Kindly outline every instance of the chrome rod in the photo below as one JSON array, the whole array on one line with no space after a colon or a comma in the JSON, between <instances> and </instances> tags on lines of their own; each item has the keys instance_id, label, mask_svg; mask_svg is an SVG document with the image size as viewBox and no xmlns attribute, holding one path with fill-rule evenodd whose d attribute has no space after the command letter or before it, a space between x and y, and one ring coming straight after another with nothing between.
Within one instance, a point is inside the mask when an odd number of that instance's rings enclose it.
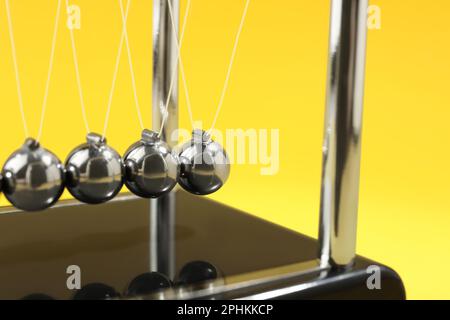
<instances>
[{"instance_id":1,"label":"chrome rod","mask_svg":"<svg viewBox=\"0 0 450 320\"><path fill-rule=\"evenodd\" d=\"M322 265L328 265L336 267L344 267L351 266L355 257L360 168L362 120L365 68L368 0L331 0L331 11L327 89L327 95L324 137L319 236L320 248L320 257Z\"/></svg>"},{"instance_id":2,"label":"chrome rod","mask_svg":"<svg viewBox=\"0 0 450 320\"><path fill-rule=\"evenodd\" d=\"M173 29L167 0L153 0L153 88L152 92L153 96L152 112L153 130L159 132L165 111L165 106L173 74L175 74L175 79L169 102L167 113L167 119L163 129L161 137L172 147L176 146L178 139L175 133L178 128L178 69L178 55L176 42L178 37L179 15L179 0L170 0L175 20L176 31ZM151 200L150 217L150 270L161 272L173 278L175 270L175 193L173 192L168 195L160 198Z\"/></svg>"}]
</instances>

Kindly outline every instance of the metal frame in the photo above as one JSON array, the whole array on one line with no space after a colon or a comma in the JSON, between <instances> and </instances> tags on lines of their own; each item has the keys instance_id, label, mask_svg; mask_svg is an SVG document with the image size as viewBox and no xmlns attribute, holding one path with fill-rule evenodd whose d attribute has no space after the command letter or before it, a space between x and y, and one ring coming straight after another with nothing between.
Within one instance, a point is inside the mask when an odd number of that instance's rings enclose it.
<instances>
[{"instance_id":1,"label":"metal frame","mask_svg":"<svg viewBox=\"0 0 450 320\"><path fill-rule=\"evenodd\" d=\"M368 0L331 0L331 7L329 57L327 88L327 102L326 107L321 196L319 240L320 244L320 256L322 264L337 267L347 267L352 265L356 254L356 234L359 190L361 148L362 119L366 52L367 20Z\"/></svg>"},{"instance_id":2,"label":"metal frame","mask_svg":"<svg viewBox=\"0 0 450 320\"><path fill-rule=\"evenodd\" d=\"M153 130L159 131L165 111L165 106L173 73L178 80L178 52L177 48L179 21L179 0L170 0L175 22L172 24L167 0L153 0L153 104L152 108L153 112ZM175 192L171 193L158 199L151 199L150 220L150 270L162 272L172 278L175 273L175 210ZM166 141L170 147L175 147L178 141L176 134L178 127L178 81L174 81L167 112L167 118L162 133L161 138ZM172 26L176 25L176 31Z\"/></svg>"},{"instance_id":3,"label":"metal frame","mask_svg":"<svg viewBox=\"0 0 450 320\"><path fill-rule=\"evenodd\" d=\"M348 267L352 266L355 256L361 146L362 118L367 26L367 14L368 0L331 0L330 39L324 143L319 237L320 243L320 266L316 265L314 261L274 272L270 272L261 278L260 272L253 275L259 285L288 278L326 272L332 268ZM168 11L167 0L153 0L154 5L153 24L153 129L159 131L172 74L178 67L177 48L176 44L178 31L179 0L171 0L177 30L173 30ZM151 254L150 269L164 273L173 279L175 264L175 192L169 195L151 202L150 223L150 248ZM173 148L177 143L177 137L173 134L178 128L178 86L176 80L169 105L167 122L161 135ZM237 280L243 278L238 276L236 282L218 286L203 293L209 295L223 293L229 290L248 290L257 283L251 281L239 284ZM9 207L0 209L0 214L20 214L21 211ZM58 202L54 208L81 204L73 200ZM121 195L112 201L123 201L136 197L128 195ZM197 292L192 297L198 297L202 292ZM183 298L190 297L183 294ZM273 273L279 276L272 277Z\"/></svg>"},{"instance_id":4,"label":"metal frame","mask_svg":"<svg viewBox=\"0 0 450 320\"><path fill-rule=\"evenodd\" d=\"M199 291L194 289L185 288L180 291L169 290L163 294L159 293L157 298L172 299L191 299L220 296L222 294L237 294L252 299L274 298L286 294L291 290L295 291L312 285L310 275L313 282L322 276L326 276L331 269L352 267L356 255L356 232L359 190L362 122L366 49L368 0L331 0L330 34L329 39L329 59L327 81L325 127L323 151L319 240L320 245L319 264L313 261L255 273L251 275L244 275L228 278L226 285L219 280L211 283L209 287ZM287 279L294 279L299 276L299 283L292 288L283 288L255 295L249 294L253 288L280 283ZM168 60L173 57L173 51L155 51L156 55L165 54ZM154 106L154 117L159 118L158 97L157 95ZM176 129L176 118L171 118L172 127L166 134ZM167 78L160 78L157 73L154 78L163 83L167 83ZM157 36L159 29L155 29L155 39L160 39L161 35ZM156 4L166 0L154 0Z\"/></svg>"},{"instance_id":5,"label":"metal frame","mask_svg":"<svg viewBox=\"0 0 450 320\"><path fill-rule=\"evenodd\" d=\"M352 266L355 256L361 149L362 117L365 67L368 0L331 0L331 7L327 93L323 155L319 238L320 244L320 258L323 266L343 267ZM178 68L176 42L178 30L172 30L167 10L167 0L154 0L154 37L153 115L154 129L159 129L162 116L161 112L167 92L173 68ZM152 228L153 260L153 268L172 275L168 262L167 252L172 252L173 231L174 200L172 196L152 201ZM172 94L167 122L162 135L173 147L177 140L171 135L178 127L178 87L176 84ZM171 0L176 18L178 27L179 7L179 0Z\"/></svg>"}]
</instances>

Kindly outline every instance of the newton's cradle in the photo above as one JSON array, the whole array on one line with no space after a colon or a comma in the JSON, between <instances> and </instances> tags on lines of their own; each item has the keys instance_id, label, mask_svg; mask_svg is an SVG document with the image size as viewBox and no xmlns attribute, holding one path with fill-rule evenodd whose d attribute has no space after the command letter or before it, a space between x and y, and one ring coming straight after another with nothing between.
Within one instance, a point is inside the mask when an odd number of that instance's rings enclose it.
<instances>
[{"instance_id":1,"label":"newton's cradle","mask_svg":"<svg viewBox=\"0 0 450 320\"><path fill-rule=\"evenodd\" d=\"M244 8L220 102L211 129L206 131L194 129L192 140L180 146L172 133L178 128L178 71L185 82L180 52L186 19L179 33L179 0L153 0L153 129L146 129L140 116L126 25L131 0L120 3L123 27L117 60L126 46L137 108L143 134L122 157L105 140L116 72L113 79L103 134L91 133L84 104L74 31L69 31L82 112L87 132L87 141L74 149L63 163L50 151L40 145L60 12L63 6L69 7L69 1L58 0L49 70L41 117L41 126L35 139L29 138L4 164L2 172L2 191L14 207L0 209L0 225L2 237L0 253L0 298L17 299L107 299L111 298L170 299L282 299L356 298L361 299L405 299L405 292L401 279L391 268L355 255L361 145L362 116L367 26L367 0L331 0L330 40L321 199L319 241L315 240L202 197L223 187L230 173L229 159L225 150L209 135L221 110L239 38L251 1L243 1ZM9 0L5 0L19 102L26 136L29 136L22 101L11 10ZM67 287L67 267L77 265L82 272L80 290ZM369 287L366 282L375 265L382 284L380 289ZM65 187L76 199L58 201ZM124 183L132 194L118 194ZM187 0L185 19L191 5Z\"/></svg>"}]
</instances>

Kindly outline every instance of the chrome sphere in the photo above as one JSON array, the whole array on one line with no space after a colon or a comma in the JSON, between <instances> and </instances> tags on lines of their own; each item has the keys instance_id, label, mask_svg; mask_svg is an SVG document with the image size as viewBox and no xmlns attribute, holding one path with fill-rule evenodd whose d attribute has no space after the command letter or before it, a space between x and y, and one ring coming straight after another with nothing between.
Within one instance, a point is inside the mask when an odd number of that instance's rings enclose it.
<instances>
[{"instance_id":1,"label":"chrome sphere","mask_svg":"<svg viewBox=\"0 0 450 320\"><path fill-rule=\"evenodd\" d=\"M123 163L120 155L112 148L107 145L106 140L98 134L90 133L87 137L87 143L81 145L74 149L69 155L65 163L66 169L66 186L70 193L77 199L83 202L91 204L99 204L110 200L115 197L122 187L124 170Z\"/></svg>"},{"instance_id":2,"label":"chrome sphere","mask_svg":"<svg viewBox=\"0 0 450 320\"><path fill-rule=\"evenodd\" d=\"M141 140L132 145L126 152L124 157L125 171L125 183L129 190L140 197L149 198L157 198L169 192L175 187L179 173L179 166L178 157L172 153L169 146L165 142L158 138L158 134L149 130L143 130Z\"/></svg>"},{"instance_id":3,"label":"chrome sphere","mask_svg":"<svg viewBox=\"0 0 450 320\"><path fill-rule=\"evenodd\" d=\"M2 170L3 180L3 190L6 197L13 205L19 209L27 211L36 211L43 210L53 205L60 197L64 189L64 169L59 159L51 152L41 147L39 143L33 139L27 139L22 147L11 155L6 162Z\"/></svg>"},{"instance_id":4,"label":"chrome sphere","mask_svg":"<svg viewBox=\"0 0 450 320\"><path fill-rule=\"evenodd\" d=\"M180 174L178 183L187 191L197 195L205 195L213 193L220 189L224 184L228 178L230 173L230 162L227 154L220 144L212 140L209 134L201 130L194 130L192 139L180 147L179 153L180 165Z\"/></svg>"}]
</instances>

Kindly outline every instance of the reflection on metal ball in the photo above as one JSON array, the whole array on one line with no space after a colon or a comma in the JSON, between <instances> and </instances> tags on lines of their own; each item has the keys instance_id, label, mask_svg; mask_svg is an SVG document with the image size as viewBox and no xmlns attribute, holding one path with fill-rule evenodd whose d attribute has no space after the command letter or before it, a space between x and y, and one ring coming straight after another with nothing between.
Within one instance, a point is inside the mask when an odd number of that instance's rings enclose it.
<instances>
[{"instance_id":1,"label":"reflection on metal ball","mask_svg":"<svg viewBox=\"0 0 450 320\"><path fill-rule=\"evenodd\" d=\"M27 139L22 147L11 155L6 162L2 170L3 180L3 190L6 197L13 205L19 209L27 211L37 211L46 209L55 203L61 195L64 189L64 169L59 159L51 152L41 147L39 143L33 139Z\"/></svg>"},{"instance_id":2,"label":"reflection on metal ball","mask_svg":"<svg viewBox=\"0 0 450 320\"><path fill-rule=\"evenodd\" d=\"M205 195L213 193L222 187L228 178L230 173L230 165L228 155L221 145L213 141L208 133L201 130L194 130L192 140L182 145L179 153L179 157L181 166L180 176L178 180L179 184L187 191L197 195Z\"/></svg>"},{"instance_id":3,"label":"reflection on metal ball","mask_svg":"<svg viewBox=\"0 0 450 320\"><path fill-rule=\"evenodd\" d=\"M87 137L87 143L81 145L74 149L69 155L65 163L66 169L66 184L69 191L75 198L83 202L91 204L99 204L111 200L122 189L124 169L121 157L117 152L106 144L106 139L97 134L91 133Z\"/></svg>"},{"instance_id":4,"label":"reflection on metal ball","mask_svg":"<svg viewBox=\"0 0 450 320\"><path fill-rule=\"evenodd\" d=\"M126 152L124 158L124 162L126 171L125 178L125 184L133 193L141 197L148 198L157 198L169 192L175 187L179 173L179 164L177 156L172 153L169 146L159 138L157 133L147 130L143 130L141 140L132 145Z\"/></svg>"}]
</instances>

